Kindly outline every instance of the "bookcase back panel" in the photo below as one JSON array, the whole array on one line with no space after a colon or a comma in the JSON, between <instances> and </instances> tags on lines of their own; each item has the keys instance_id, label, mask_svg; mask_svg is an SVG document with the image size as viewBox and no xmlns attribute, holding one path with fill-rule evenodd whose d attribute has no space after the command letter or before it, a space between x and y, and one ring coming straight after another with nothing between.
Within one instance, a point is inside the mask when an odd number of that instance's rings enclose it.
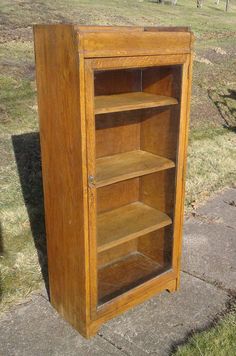
<instances>
[{"instance_id":1,"label":"bookcase back panel","mask_svg":"<svg viewBox=\"0 0 236 356\"><path fill-rule=\"evenodd\" d=\"M138 240L134 239L123 244L109 249L98 254L98 269L102 268L109 264L113 263L118 260L124 258L128 255L137 251Z\"/></svg>"},{"instance_id":2,"label":"bookcase back panel","mask_svg":"<svg viewBox=\"0 0 236 356\"><path fill-rule=\"evenodd\" d=\"M94 90L95 96L102 95L106 95L123 93L141 91L141 76L142 74L140 69L128 69L124 70L113 70L99 71L95 72L94 77Z\"/></svg>"},{"instance_id":3,"label":"bookcase back panel","mask_svg":"<svg viewBox=\"0 0 236 356\"><path fill-rule=\"evenodd\" d=\"M110 185L97 189L97 213L101 213L107 211L118 208L120 207L139 200L140 189L139 178L134 178Z\"/></svg>"},{"instance_id":4,"label":"bookcase back panel","mask_svg":"<svg viewBox=\"0 0 236 356\"><path fill-rule=\"evenodd\" d=\"M172 250L173 240L173 235L172 226L167 226L167 227L160 229L148 234L142 236L136 239L127 242L115 247L109 249L98 254L98 268L102 268L106 265L126 256L131 253L139 252L154 260L158 263L164 267L171 267Z\"/></svg>"},{"instance_id":5,"label":"bookcase back panel","mask_svg":"<svg viewBox=\"0 0 236 356\"><path fill-rule=\"evenodd\" d=\"M140 178L140 200L146 204L165 213L173 219L174 215L175 193L175 182L176 176L175 178L176 169L168 169L154 174L146 175Z\"/></svg>"},{"instance_id":6,"label":"bookcase back panel","mask_svg":"<svg viewBox=\"0 0 236 356\"><path fill-rule=\"evenodd\" d=\"M171 66L159 66L136 69L120 69L99 71L95 71L94 76L94 96L118 94L130 92L138 92L142 91L159 95L172 96L178 99L180 98L181 88L182 65L175 65Z\"/></svg>"},{"instance_id":7,"label":"bookcase back panel","mask_svg":"<svg viewBox=\"0 0 236 356\"><path fill-rule=\"evenodd\" d=\"M125 152L136 150L140 148L140 124L141 116L139 111L131 111L127 112L113 113L106 114L96 115L96 158L115 154Z\"/></svg>"},{"instance_id":8,"label":"bookcase back panel","mask_svg":"<svg viewBox=\"0 0 236 356\"><path fill-rule=\"evenodd\" d=\"M148 257L160 264L164 268L171 268L172 260L173 236L172 226L168 226L162 229L157 230L147 235L143 236L138 239L138 251Z\"/></svg>"},{"instance_id":9,"label":"bookcase back panel","mask_svg":"<svg viewBox=\"0 0 236 356\"><path fill-rule=\"evenodd\" d=\"M142 118L140 132L140 149L159 155L172 160L175 162L176 158L178 138L179 126L179 107L172 107L167 109L154 109L144 112Z\"/></svg>"},{"instance_id":10,"label":"bookcase back panel","mask_svg":"<svg viewBox=\"0 0 236 356\"><path fill-rule=\"evenodd\" d=\"M166 108L154 109L143 112L140 133L141 131L140 140L140 146L143 150L157 154L176 161L176 157L178 141L180 118L180 104L177 105ZM176 66L154 67L143 69L142 72L142 88L144 92L164 95L176 98L180 103L181 97L181 86L182 66Z\"/></svg>"},{"instance_id":11,"label":"bookcase back panel","mask_svg":"<svg viewBox=\"0 0 236 356\"><path fill-rule=\"evenodd\" d=\"M176 169L168 169L156 173L144 175L142 177L130 179L120 182L102 187L97 189L97 213L101 213L107 211L118 208L136 201L140 201L148 205L165 213L172 218L173 218L175 190L175 177Z\"/></svg>"},{"instance_id":12,"label":"bookcase back panel","mask_svg":"<svg viewBox=\"0 0 236 356\"><path fill-rule=\"evenodd\" d=\"M181 87L182 65L175 65L173 66L168 66L156 67L144 68L142 71L142 91L155 94L170 96L175 98L180 99Z\"/></svg>"}]
</instances>

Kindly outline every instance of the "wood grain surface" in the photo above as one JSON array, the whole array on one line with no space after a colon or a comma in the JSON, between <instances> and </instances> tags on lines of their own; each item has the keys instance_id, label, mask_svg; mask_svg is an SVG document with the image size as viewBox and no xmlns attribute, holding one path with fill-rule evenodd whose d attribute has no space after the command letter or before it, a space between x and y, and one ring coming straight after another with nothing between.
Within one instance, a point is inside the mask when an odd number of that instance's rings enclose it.
<instances>
[{"instance_id":1,"label":"wood grain surface","mask_svg":"<svg viewBox=\"0 0 236 356\"><path fill-rule=\"evenodd\" d=\"M62 25L34 25L34 34L43 179L50 291L50 301L57 311L86 338L95 335L101 324L163 290L175 291L179 287L184 198L184 191L191 85L193 35L187 28L119 27Z\"/></svg>"},{"instance_id":2,"label":"wood grain surface","mask_svg":"<svg viewBox=\"0 0 236 356\"><path fill-rule=\"evenodd\" d=\"M174 162L170 160L160 156L152 154L152 153L140 150L135 150L137 151L133 151L117 154L112 156L108 156L96 159L96 187L100 187L124 180L144 175L163 170L171 168L175 166Z\"/></svg>"},{"instance_id":3,"label":"wood grain surface","mask_svg":"<svg viewBox=\"0 0 236 356\"><path fill-rule=\"evenodd\" d=\"M119 208L98 215L97 221L98 239L98 252L100 252L128 241L168 225L172 223L171 219L166 214L140 202L135 202Z\"/></svg>"},{"instance_id":4,"label":"wood grain surface","mask_svg":"<svg viewBox=\"0 0 236 356\"><path fill-rule=\"evenodd\" d=\"M113 112L125 111L139 109L156 107L172 105L176 105L178 102L175 98L158 95L155 95L143 92L135 92L131 93L127 93L108 95L103 95L95 97L95 114L99 114Z\"/></svg>"}]
</instances>

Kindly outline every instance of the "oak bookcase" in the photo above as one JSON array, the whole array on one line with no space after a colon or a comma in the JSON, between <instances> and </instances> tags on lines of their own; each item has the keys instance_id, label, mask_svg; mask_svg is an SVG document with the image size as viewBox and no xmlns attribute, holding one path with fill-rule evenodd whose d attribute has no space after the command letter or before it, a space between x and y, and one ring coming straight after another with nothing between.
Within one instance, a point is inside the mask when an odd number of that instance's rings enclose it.
<instances>
[{"instance_id":1,"label":"oak bookcase","mask_svg":"<svg viewBox=\"0 0 236 356\"><path fill-rule=\"evenodd\" d=\"M176 291L179 285L184 196L184 188L192 63L192 52L193 34L186 28L105 27L66 25L35 25L34 30L43 178L50 292L50 300L55 309L84 336L88 338L95 334L104 322L162 290Z\"/></svg>"}]
</instances>

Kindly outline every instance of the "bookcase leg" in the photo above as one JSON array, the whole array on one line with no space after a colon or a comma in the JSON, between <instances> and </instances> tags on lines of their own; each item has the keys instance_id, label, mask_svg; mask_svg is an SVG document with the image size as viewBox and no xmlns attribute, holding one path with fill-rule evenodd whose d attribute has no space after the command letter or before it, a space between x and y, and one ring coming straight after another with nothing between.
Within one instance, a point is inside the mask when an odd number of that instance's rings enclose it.
<instances>
[{"instance_id":1,"label":"bookcase leg","mask_svg":"<svg viewBox=\"0 0 236 356\"><path fill-rule=\"evenodd\" d=\"M177 280L179 279L177 279L171 282L170 283L166 290L170 293L175 293L173 292L177 291L178 287L177 286Z\"/></svg>"},{"instance_id":2,"label":"bookcase leg","mask_svg":"<svg viewBox=\"0 0 236 356\"><path fill-rule=\"evenodd\" d=\"M90 339L91 338L97 334L100 328L100 324L92 323L91 325L86 328L82 334L86 339Z\"/></svg>"},{"instance_id":3,"label":"bookcase leg","mask_svg":"<svg viewBox=\"0 0 236 356\"><path fill-rule=\"evenodd\" d=\"M178 276L176 280L176 291L179 290L180 286L180 276Z\"/></svg>"}]
</instances>

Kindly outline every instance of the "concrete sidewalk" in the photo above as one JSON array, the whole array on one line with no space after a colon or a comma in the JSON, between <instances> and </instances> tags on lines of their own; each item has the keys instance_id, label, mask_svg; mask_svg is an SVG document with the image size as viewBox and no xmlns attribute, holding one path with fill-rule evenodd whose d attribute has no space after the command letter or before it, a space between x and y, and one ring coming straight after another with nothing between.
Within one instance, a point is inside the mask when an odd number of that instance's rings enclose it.
<instances>
[{"instance_id":1,"label":"concrete sidewalk","mask_svg":"<svg viewBox=\"0 0 236 356\"><path fill-rule=\"evenodd\" d=\"M180 291L173 294L165 292L155 297L109 322L101 328L99 334L90 341L84 339L64 321L59 316L50 305L44 293L32 297L31 301L14 308L0 319L0 356L45 356L102 355L133 355L137 356L152 355L168 355L179 344L185 341L192 331L202 330L210 325L219 312L227 308L227 304L236 293L236 189L228 189L197 210L195 217L188 218L185 223L182 269L182 279Z\"/></svg>"}]
</instances>

